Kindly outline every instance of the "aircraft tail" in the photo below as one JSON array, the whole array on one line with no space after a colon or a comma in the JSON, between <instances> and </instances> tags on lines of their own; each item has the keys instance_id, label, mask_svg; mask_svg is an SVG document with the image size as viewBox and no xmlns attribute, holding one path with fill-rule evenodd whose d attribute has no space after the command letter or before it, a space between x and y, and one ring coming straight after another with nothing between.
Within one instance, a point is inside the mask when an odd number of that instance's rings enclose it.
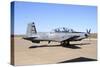
<instances>
[{"instance_id":1,"label":"aircraft tail","mask_svg":"<svg viewBox=\"0 0 100 67\"><path fill-rule=\"evenodd\" d=\"M36 28L34 22L33 23L29 23L27 29L27 33L26 31L27 36L32 36L32 35L37 33Z\"/></svg>"}]
</instances>

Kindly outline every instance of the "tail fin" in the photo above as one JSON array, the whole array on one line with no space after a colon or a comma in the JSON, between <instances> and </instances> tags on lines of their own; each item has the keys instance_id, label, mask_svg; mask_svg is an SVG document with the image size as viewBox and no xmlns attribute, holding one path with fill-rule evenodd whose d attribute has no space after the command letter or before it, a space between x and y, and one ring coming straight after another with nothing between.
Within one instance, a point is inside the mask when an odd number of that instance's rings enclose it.
<instances>
[{"instance_id":1,"label":"tail fin","mask_svg":"<svg viewBox=\"0 0 100 67\"><path fill-rule=\"evenodd\" d=\"M26 32L27 36L32 36L32 34L36 34L37 33L36 28L34 22L33 23L29 23L27 29L27 34Z\"/></svg>"}]
</instances>

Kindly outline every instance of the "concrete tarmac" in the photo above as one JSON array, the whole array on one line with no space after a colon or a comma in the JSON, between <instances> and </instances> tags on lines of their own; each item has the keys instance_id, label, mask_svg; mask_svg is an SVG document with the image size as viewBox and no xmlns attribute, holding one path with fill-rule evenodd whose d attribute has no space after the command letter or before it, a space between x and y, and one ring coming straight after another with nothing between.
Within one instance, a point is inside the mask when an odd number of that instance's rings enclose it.
<instances>
[{"instance_id":1,"label":"concrete tarmac","mask_svg":"<svg viewBox=\"0 0 100 67\"><path fill-rule=\"evenodd\" d=\"M23 37L15 37L14 40L14 49L15 53L14 51L15 59L15 65L31 65L36 64L34 65L39 64L45 64L58 63L64 61L70 60L76 58L82 57L86 58L97 59L97 39L89 38L91 39L85 39L81 41L77 41L71 42L71 46L64 47L59 44L61 43L55 42L51 42L49 45L48 42L44 41L39 44L35 43L33 43L30 41L28 41L21 38ZM38 45L38 47L33 47L37 45Z\"/></svg>"}]
</instances>

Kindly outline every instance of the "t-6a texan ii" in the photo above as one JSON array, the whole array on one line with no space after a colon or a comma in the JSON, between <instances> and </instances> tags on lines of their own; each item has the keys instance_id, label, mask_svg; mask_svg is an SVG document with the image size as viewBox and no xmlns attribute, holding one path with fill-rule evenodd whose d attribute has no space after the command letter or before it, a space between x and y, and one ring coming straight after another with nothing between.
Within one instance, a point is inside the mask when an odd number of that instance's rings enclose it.
<instances>
[{"instance_id":1,"label":"t-6a texan ii","mask_svg":"<svg viewBox=\"0 0 100 67\"><path fill-rule=\"evenodd\" d=\"M89 36L90 32L90 30L87 30L87 32L76 32L72 31L68 32L46 32L40 33L36 31L36 28L34 22L33 23L29 23L27 29L27 35L24 37L22 38L28 40L34 43L40 43L40 41L48 41L48 45L51 41L58 42L60 42L62 46L63 45L70 45L70 41L81 41L83 39L87 38Z\"/></svg>"}]
</instances>

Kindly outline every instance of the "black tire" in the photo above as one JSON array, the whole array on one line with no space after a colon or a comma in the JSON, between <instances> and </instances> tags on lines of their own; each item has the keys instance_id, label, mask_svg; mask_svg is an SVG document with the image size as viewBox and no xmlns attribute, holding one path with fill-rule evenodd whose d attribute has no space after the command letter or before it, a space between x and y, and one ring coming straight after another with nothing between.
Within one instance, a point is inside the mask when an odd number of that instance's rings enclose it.
<instances>
[{"instance_id":1,"label":"black tire","mask_svg":"<svg viewBox=\"0 0 100 67\"><path fill-rule=\"evenodd\" d=\"M68 40L67 43L64 41L60 43L62 44L61 45L65 47L70 45L70 42Z\"/></svg>"}]
</instances>

